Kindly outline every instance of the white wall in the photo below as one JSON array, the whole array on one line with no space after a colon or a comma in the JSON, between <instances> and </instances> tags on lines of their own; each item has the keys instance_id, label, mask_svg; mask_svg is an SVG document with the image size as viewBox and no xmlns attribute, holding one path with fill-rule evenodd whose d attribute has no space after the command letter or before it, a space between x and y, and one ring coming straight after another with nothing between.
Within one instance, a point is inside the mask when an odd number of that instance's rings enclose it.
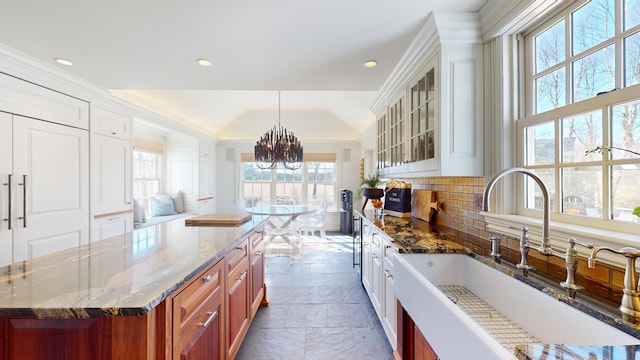
<instances>
[{"instance_id":1,"label":"white wall","mask_svg":"<svg viewBox=\"0 0 640 360\"><path fill-rule=\"evenodd\" d=\"M282 113L280 121L282 126L291 131L300 139L304 146L306 141L321 140L325 141L344 140L356 140L360 137L360 133L355 129L333 114L325 110L305 111L296 111L288 110ZM278 123L278 116L277 111L249 111L225 127L217 134L217 138L221 140L242 140L257 141L260 136L269 130Z\"/></svg>"}]
</instances>

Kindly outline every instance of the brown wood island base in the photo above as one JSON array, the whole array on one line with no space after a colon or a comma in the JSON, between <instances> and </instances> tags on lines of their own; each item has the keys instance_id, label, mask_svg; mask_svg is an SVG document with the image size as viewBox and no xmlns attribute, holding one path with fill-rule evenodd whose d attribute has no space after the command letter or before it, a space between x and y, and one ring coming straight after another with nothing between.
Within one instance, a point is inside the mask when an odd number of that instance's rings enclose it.
<instances>
[{"instance_id":1,"label":"brown wood island base","mask_svg":"<svg viewBox=\"0 0 640 360\"><path fill-rule=\"evenodd\" d=\"M123 252L110 244L102 244L109 255L100 259L93 253L92 261L114 260L100 274L106 277L86 275L88 282L100 283L106 281L99 291L89 285L81 289L81 296L65 290L52 299L36 299L29 309L26 303L11 308L8 289L0 287L0 359L22 360L41 359L90 359L94 360L127 359L169 360L174 359L234 359L258 308L268 304L264 279L264 257L263 218L258 217L252 224L245 224L243 229L212 230L200 229L175 229L175 234L188 235L176 245L156 238L161 247L123 264L110 257L116 254L116 258L132 252L128 244ZM126 302L119 297L123 307L108 307L108 291L123 293L123 288L110 288L106 285L125 275L136 274L136 280L126 284L127 291ZM84 299L91 298L92 292L103 297L97 308L87 307L62 309L59 304L51 308L54 302L78 296ZM46 285L35 279L40 265L36 263L24 265L25 278L34 276L29 285ZM16 284L18 277L12 277L9 270L10 276L2 278L16 291L20 290ZM163 238L173 232L168 224L164 230L160 224L157 230ZM143 297L140 308L130 306L137 295ZM151 289L161 289L159 296L140 295ZM227 238L226 242L219 239L203 243L203 239L216 235ZM178 267L165 262L169 259L186 262ZM130 244L131 236L115 242ZM86 261L87 253L80 252L79 261ZM189 249L189 241L199 246L195 251ZM130 289L136 286L141 286L139 293ZM202 264L192 269L187 269L191 264ZM91 272L90 267L78 267ZM159 276L175 277L168 280ZM105 274L107 268L111 269L111 273ZM31 288L32 293L40 290ZM179 285L165 287L172 283Z\"/></svg>"}]
</instances>

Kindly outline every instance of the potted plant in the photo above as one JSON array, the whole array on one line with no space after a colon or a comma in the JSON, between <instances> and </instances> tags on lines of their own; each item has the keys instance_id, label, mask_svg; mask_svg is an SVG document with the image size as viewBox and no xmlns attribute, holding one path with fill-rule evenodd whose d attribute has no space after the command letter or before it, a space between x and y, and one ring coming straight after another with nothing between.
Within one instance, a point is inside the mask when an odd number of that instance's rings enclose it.
<instances>
[{"instance_id":1,"label":"potted plant","mask_svg":"<svg viewBox=\"0 0 640 360\"><path fill-rule=\"evenodd\" d=\"M360 196L363 196L368 199L381 199L384 195L384 189L376 187L384 182L380 180L378 172L374 175L369 175L369 177L363 179L361 186L358 192Z\"/></svg>"}]
</instances>

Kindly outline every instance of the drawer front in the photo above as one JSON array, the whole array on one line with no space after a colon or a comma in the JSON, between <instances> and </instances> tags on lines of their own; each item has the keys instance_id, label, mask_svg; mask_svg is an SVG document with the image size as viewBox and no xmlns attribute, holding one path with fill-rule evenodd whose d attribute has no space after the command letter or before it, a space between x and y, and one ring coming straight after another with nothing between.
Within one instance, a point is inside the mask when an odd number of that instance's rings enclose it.
<instances>
[{"instance_id":1,"label":"drawer front","mask_svg":"<svg viewBox=\"0 0 640 360\"><path fill-rule=\"evenodd\" d=\"M248 241L245 240L233 249L229 251L227 255L225 256L227 269L226 270L227 275L231 275L238 266L244 263L244 267L248 266L248 253L249 255L248 246Z\"/></svg>"},{"instance_id":2,"label":"drawer front","mask_svg":"<svg viewBox=\"0 0 640 360\"><path fill-rule=\"evenodd\" d=\"M398 254L398 248L394 246L390 240L385 239L383 242L383 253L384 257L390 261L392 261L393 257L397 254Z\"/></svg>"},{"instance_id":3,"label":"drawer front","mask_svg":"<svg viewBox=\"0 0 640 360\"><path fill-rule=\"evenodd\" d=\"M251 244L252 250L252 252L257 247L264 243L263 228L264 227L259 227L261 228L257 228L249 237L249 240Z\"/></svg>"},{"instance_id":4,"label":"drawer front","mask_svg":"<svg viewBox=\"0 0 640 360\"><path fill-rule=\"evenodd\" d=\"M220 261L201 274L181 291L173 300L174 331L178 330L180 338L188 337L197 331L199 327L203 326L210 317L220 316L223 314L211 314L217 306L216 303L221 302L224 294L224 262Z\"/></svg>"}]
</instances>

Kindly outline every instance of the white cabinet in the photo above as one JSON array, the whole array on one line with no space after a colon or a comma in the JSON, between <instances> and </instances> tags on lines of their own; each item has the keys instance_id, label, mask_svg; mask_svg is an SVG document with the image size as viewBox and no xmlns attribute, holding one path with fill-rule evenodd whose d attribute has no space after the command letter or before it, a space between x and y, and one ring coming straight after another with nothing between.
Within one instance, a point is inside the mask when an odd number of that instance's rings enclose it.
<instances>
[{"instance_id":1,"label":"white cabinet","mask_svg":"<svg viewBox=\"0 0 640 360\"><path fill-rule=\"evenodd\" d=\"M132 210L132 164L131 119L116 112L93 105L91 115L91 207L92 223L91 240L94 241L122 234L132 230L133 215Z\"/></svg>"},{"instance_id":2,"label":"white cabinet","mask_svg":"<svg viewBox=\"0 0 640 360\"><path fill-rule=\"evenodd\" d=\"M215 212L213 197L213 181L214 177L212 169L213 169L213 147L208 144L200 143L199 148L199 166L198 171L199 175L198 186L199 190L198 203L198 214L204 214Z\"/></svg>"},{"instance_id":3,"label":"white cabinet","mask_svg":"<svg viewBox=\"0 0 640 360\"><path fill-rule=\"evenodd\" d=\"M132 124L131 118L97 105L92 105L91 112L90 129L93 134L99 134L131 141L132 134L131 130Z\"/></svg>"},{"instance_id":4,"label":"white cabinet","mask_svg":"<svg viewBox=\"0 0 640 360\"><path fill-rule=\"evenodd\" d=\"M371 242L373 233L370 225L366 224L362 224L362 259L361 270L362 282L365 289L367 293L371 293L372 289L372 247Z\"/></svg>"},{"instance_id":5,"label":"white cabinet","mask_svg":"<svg viewBox=\"0 0 640 360\"><path fill-rule=\"evenodd\" d=\"M393 81L388 83L397 88L379 90L380 98L375 101L374 111L378 114L377 134L378 144L378 168L382 176L478 176L484 174L484 131L482 82L483 70L482 46L480 40L478 18L469 14L446 14L432 13L428 18L424 28L407 53L420 54L420 58L411 59L411 65ZM460 32L460 28L474 30Z\"/></svg>"},{"instance_id":6,"label":"white cabinet","mask_svg":"<svg viewBox=\"0 0 640 360\"><path fill-rule=\"evenodd\" d=\"M13 172L13 159L10 155L13 149L12 132L12 115L7 113L0 112L0 155L0 182L2 186L0 193L0 266L12 263L13 255L13 217L11 213L13 210L12 202L13 198L12 192L9 186Z\"/></svg>"},{"instance_id":7,"label":"white cabinet","mask_svg":"<svg viewBox=\"0 0 640 360\"><path fill-rule=\"evenodd\" d=\"M214 185L213 181L214 159L214 147L210 144L202 142L193 137L177 134L171 134L167 139L167 173L168 182L167 192L171 193L179 191L183 191L185 212L203 214L215 212Z\"/></svg>"},{"instance_id":8,"label":"white cabinet","mask_svg":"<svg viewBox=\"0 0 640 360\"><path fill-rule=\"evenodd\" d=\"M93 241L97 241L121 235L122 235L133 230L133 218L131 213L123 213L121 214L107 214L104 216L100 216L94 217L92 224L91 239Z\"/></svg>"},{"instance_id":9,"label":"white cabinet","mask_svg":"<svg viewBox=\"0 0 640 360\"><path fill-rule=\"evenodd\" d=\"M92 212L93 216L102 215L110 213L126 211L131 209L131 178L132 150L130 141L95 134L92 135L91 160Z\"/></svg>"},{"instance_id":10,"label":"white cabinet","mask_svg":"<svg viewBox=\"0 0 640 360\"><path fill-rule=\"evenodd\" d=\"M381 247L382 239L381 235L376 232L374 232L372 236L371 257L371 290L369 295L373 305L379 317L381 317L383 301L382 283L383 271L382 263L383 259L381 255Z\"/></svg>"},{"instance_id":11,"label":"white cabinet","mask_svg":"<svg viewBox=\"0 0 640 360\"><path fill-rule=\"evenodd\" d=\"M87 243L89 238L89 135L85 130L0 112L1 133L0 138L4 155L0 163L3 186L2 199L2 229L2 264L21 261Z\"/></svg>"},{"instance_id":12,"label":"white cabinet","mask_svg":"<svg viewBox=\"0 0 640 360\"><path fill-rule=\"evenodd\" d=\"M390 341L390 343L395 345L397 342L397 298L394 289L394 273L393 258L398 251L390 244L390 240L385 238L383 242L383 262L382 295L381 320L384 329Z\"/></svg>"},{"instance_id":13,"label":"white cabinet","mask_svg":"<svg viewBox=\"0 0 640 360\"><path fill-rule=\"evenodd\" d=\"M364 222L362 226L362 263L361 268L363 285L367 293L391 345L395 349L397 340L396 309L396 298L393 283L393 267L392 258L397 251L391 244L391 240L385 234L369 223Z\"/></svg>"}]
</instances>

